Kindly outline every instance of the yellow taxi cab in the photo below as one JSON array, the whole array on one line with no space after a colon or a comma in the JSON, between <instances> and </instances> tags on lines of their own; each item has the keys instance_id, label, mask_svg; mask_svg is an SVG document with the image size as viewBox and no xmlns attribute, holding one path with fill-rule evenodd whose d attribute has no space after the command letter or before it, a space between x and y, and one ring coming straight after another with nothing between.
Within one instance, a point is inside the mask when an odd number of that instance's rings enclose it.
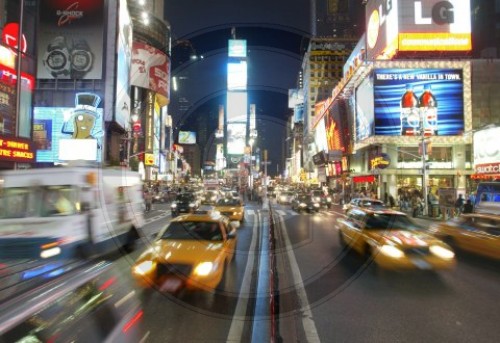
<instances>
[{"instance_id":1,"label":"yellow taxi cab","mask_svg":"<svg viewBox=\"0 0 500 343\"><path fill-rule=\"evenodd\" d=\"M349 211L345 219L338 219L339 237L342 245L372 259L378 267L386 269L422 269L426 270L433 269L449 269L456 265L455 255L451 247L439 239L425 232L404 213L391 210L378 210L354 209Z\"/></svg>"},{"instance_id":2,"label":"yellow taxi cab","mask_svg":"<svg viewBox=\"0 0 500 343\"><path fill-rule=\"evenodd\" d=\"M475 213L463 214L459 217L445 222L436 223L431 226L430 231L435 235L454 247L495 259L500 259L500 215Z\"/></svg>"},{"instance_id":3,"label":"yellow taxi cab","mask_svg":"<svg viewBox=\"0 0 500 343\"><path fill-rule=\"evenodd\" d=\"M142 287L153 287L163 292L176 293L182 289L211 291L215 289L222 279L228 263L233 259L237 241L236 228L240 226L238 222L230 222L228 218L214 211L210 211L203 214L194 214L182 215L175 218L157 234L149 249L142 253L132 266L132 275Z\"/></svg>"},{"instance_id":4,"label":"yellow taxi cab","mask_svg":"<svg viewBox=\"0 0 500 343\"><path fill-rule=\"evenodd\" d=\"M228 217L230 220L235 221L244 222L244 206L242 202L239 198L229 197L231 198L225 198L218 200L215 206L215 210L219 212L223 215Z\"/></svg>"}]
</instances>

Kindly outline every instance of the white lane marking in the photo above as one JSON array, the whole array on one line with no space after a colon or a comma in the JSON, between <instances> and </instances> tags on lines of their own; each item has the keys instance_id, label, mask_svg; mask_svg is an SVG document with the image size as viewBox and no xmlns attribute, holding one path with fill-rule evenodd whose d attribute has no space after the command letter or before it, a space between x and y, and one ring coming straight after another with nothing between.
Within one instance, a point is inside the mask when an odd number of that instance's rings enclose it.
<instances>
[{"instance_id":1,"label":"white lane marking","mask_svg":"<svg viewBox=\"0 0 500 343\"><path fill-rule=\"evenodd\" d=\"M276 210L275 212L279 213L281 216L285 216L287 212L283 210Z\"/></svg>"},{"instance_id":2,"label":"white lane marking","mask_svg":"<svg viewBox=\"0 0 500 343\"><path fill-rule=\"evenodd\" d=\"M307 342L321 342L316 328L311 309L307 296L298 264L294 254L290 240L286 228L282 232L285 242L289 261L292 272L293 281L294 285L297 285L297 292L300 309L302 313L302 322ZM282 228L285 224L282 216L279 216L280 223Z\"/></svg>"},{"instance_id":3,"label":"white lane marking","mask_svg":"<svg viewBox=\"0 0 500 343\"><path fill-rule=\"evenodd\" d=\"M144 336L139 342L139 343L143 343L146 342L146 341L150 334L150 331L147 331L147 332Z\"/></svg>"},{"instance_id":4,"label":"white lane marking","mask_svg":"<svg viewBox=\"0 0 500 343\"><path fill-rule=\"evenodd\" d=\"M121 299L116 302L114 306L117 308L124 304L125 302L135 295L135 291L134 290L130 292Z\"/></svg>"},{"instance_id":5,"label":"white lane marking","mask_svg":"<svg viewBox=\"0 0 500 343\"><path fill-rule=\"evenodd\" d=\"M250 291L251 277L255 267L255 258L256 260L255 248L257 237L257 229L259 220L254 220L253 223L252 234L252 238L250 246L244 275L234 314L233 315L230 328L226 342L241 342L242 340L243 330L245 322L245 318ZM258 217L257 212L256 214L257 219Z\"/></svg>"}]
</instances>

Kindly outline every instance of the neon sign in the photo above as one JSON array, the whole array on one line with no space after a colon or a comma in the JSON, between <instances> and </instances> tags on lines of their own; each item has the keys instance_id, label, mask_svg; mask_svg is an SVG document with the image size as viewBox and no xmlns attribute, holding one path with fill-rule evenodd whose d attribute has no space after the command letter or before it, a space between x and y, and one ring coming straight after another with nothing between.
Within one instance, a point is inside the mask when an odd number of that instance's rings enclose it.
<instances>
[{"instance_id":1,"label":"neon sign","mask_svg":"<svg viewBox=\"0 0 500 343\"><path fill-rule=\"evenodd\" d=\"M32 148L32 142L26 139L19 138L19 137L12 138L0 137L0 160L2 161L23 162L27 163L34 162L35 154Z\"/></svg>"}]
</instances>

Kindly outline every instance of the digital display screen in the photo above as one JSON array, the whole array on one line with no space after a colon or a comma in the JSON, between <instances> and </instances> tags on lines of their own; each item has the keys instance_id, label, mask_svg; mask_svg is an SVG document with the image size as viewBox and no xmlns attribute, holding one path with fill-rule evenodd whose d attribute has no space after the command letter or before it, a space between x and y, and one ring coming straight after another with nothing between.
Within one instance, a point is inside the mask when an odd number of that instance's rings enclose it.
<instances>
[{"instance_id":1,"label":"digital display screen","mask_svg":"<svg viewBox=\"0 0 500 343\"><path fill-rule=\"evenodd\" d=\"M196 134L195 132L187 131L179 131L179 144L196 144Z\"/></svg>"},{"instance_id":2,"label":"digital display screen","mask_svg":"<svg viewBox=\"0 0 500 343\"><path fill-rule=\"evenodd\" d=\"M36 162L63 162L72 159L79 159L101 161L102 151L102 137L103 133L102 122L102 118L103 112L102 108L98 108L94 111L81 108L43 107L34 107L34 138L36 150ZM68 154L67 151L72 151L72 154ZM84 155L79 155L80 151ZM75 140L70 143L69 140ZM92 147L93 151L89 151Z\"/></svg>"},{"instance_id":3,"label":"digital display screen","mask_svg":"<svg viewBox=\"0 0 500 343\"><path fill-rule=\"evenodd\" d=\"M413 136L420 135L423 129L425 136L437 135L441 136L460 135L464 130L464 100L463 69L395 69L374 69L374 101L375 135L405 136Z\"/></svg>"}]
</instances>

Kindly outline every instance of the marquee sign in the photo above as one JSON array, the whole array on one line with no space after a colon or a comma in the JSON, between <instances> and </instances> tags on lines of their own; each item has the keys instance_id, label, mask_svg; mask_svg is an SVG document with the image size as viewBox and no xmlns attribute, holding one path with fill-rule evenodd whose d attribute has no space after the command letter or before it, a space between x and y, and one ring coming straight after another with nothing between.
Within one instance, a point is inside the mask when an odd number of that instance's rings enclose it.
<instances>
[{"instance_id":1,"label":"marquee sign","mask_svg":"<svg viewBox=\"0 0 500 343\"><path fill-rule=\"evenodd\" d=\"M17 137L6 137L0 136L0 161L5 161L27 163L35 162L35 154L33 150L33 143L29 140Z\"/></svg>"}]
</instances>

